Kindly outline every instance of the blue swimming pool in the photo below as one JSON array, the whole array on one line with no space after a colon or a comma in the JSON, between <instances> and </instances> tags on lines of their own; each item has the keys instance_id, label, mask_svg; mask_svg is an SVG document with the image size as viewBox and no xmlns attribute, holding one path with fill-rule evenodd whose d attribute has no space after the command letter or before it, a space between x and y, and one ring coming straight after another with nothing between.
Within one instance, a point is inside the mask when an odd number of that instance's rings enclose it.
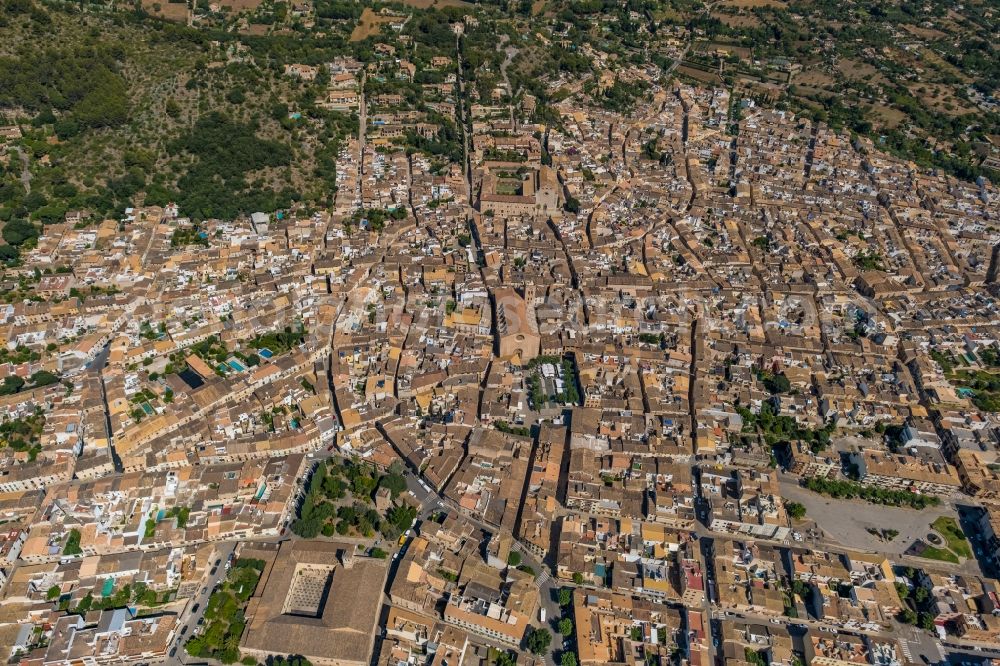
<instances>
[{"instance_id":1,"label":"blue swimming pool","mask_svg":"<svg viewBox=\"0 0 1000 666\"><path fill-rule=\"evenodd\" d=\"M247 369L239 362L235 360L231 360L227 363L232 369L238 372L242 372Z\"/></svg>"}]
</instances>

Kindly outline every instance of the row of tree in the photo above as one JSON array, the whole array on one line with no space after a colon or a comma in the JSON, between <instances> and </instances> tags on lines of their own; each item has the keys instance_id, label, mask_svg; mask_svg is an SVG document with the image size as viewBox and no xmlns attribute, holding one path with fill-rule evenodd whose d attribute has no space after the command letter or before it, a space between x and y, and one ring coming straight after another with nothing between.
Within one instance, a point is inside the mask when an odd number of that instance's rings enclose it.
<instances>
[{"instance_id":1,"label":"row of tree","mask_svg":"<svg viewBox=\"0 0 1000 666\"><path fill-rule=\"evenodd\" d=\"M807 489L839 499L851 499L858 498L876 504L895 506L907 506L917 509L922 509L940 504L940 499L932 495L919 494L906 490L889 489L866 485L850 481L817 477L811 477L803 480L803 486Z\"/></svg>"}]
</instances>

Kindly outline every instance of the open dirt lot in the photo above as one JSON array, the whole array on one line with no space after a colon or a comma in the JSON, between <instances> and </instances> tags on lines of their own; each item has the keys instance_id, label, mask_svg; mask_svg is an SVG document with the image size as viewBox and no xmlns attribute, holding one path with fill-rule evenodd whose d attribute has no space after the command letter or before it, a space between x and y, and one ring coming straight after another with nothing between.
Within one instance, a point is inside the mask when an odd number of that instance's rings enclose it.
<instances>
[{"instance_id":1,"label":"open dirt lot","mask_svg":"<svg viewBox=\"0 0 1000 666\"><path fill-rule=\"evenodd\" d=\"M846 77L853 80L871 80L872 82L885 83L886 81L885 77L873 66L863 62L846 58L839 61L837 65L837 70Z\"/></svg>"},{"instance_id":2,"label":"open dirt lot","mask_svg":"<svg viewBox=\"0 0 1000 666\"><path fill-rule=\"evenodd\" d=\"M221 5L224 9L228 8L228 10L235 13L250 12L254 11L262 4L262 0L221 0Z\"/></svg>"},{"instance_id":3,"label":"open dirt lot","mask_svg":"<svg viewBox=\"0 0 1000 666\"><path fill-rule=\"evenodd\" d=\"M174 22L185 23L188 17L188 9L186 3L171 3L166 0L142 0L142 5L143 9L155 16Z\"/></svg>"},{"instance_id":4,"label":"open dirt lot","mask_svg":"<svg viewBox=\"0 0 1000 666\"><path fill-rule=\"evenodd\" d=\"M952 115L960 115L975 112L974 108L967 106L965 101L955 97L952 87L944 84L923 83L921 84L911 84L908 88L913 96L937 112Z\"/></svg>"},{"instance_id":5,"label":"open dirt lot","mask_svg":"<svg viewBox=\"0 0 1000 666\"><path fill-rule=\"evenodd\" d=\"M768 7L785 8L787 3L781 0L721 0L716 4L721 7L746 8Z\"/></svg>"},{"instance_id":6,"label":"open dirt lot","mask_svg":"<svg viewBox=\"0 0 1000 666\"><path fill-rule=\"evenodd\" d=\"M377 35L380 31L382 25L391 22L394 17L378 15L369 8L366 7L363 11L358 24L353 30L349 40L353 42L361 41L371 36Z\"/></svg>"},{"instance_id":7,"label":"open dirt lot","mask_svg":"<svg viewBox=\"0 0 1000 666\"><path fill-rule=\"evenodd\" d=\"M781 479L782 496L786 499L798 502L806 506L808 519L814 521L825 533L829 541L838 543L845 547L865 550L901 554L912 545L915 540L924 538L930 530L930 525L938 516L954 516L956 512L945 503L919 511L912 509L874 505L858 500L839 500L814 493L801 487L792 479ZM868 532L866 528L898 530L899 535L891 541L882 540Z\"/></svg>"},{"instance_id":8,"label":"open dirt lot","mask_svg":"<svg viewBox=\"0 0 1000 666\"><path fill-rule=\"evenodd\" d=\"M947 34L939 30L917 26L910 24L904 24L902 28L911 34L926 39L942 39L948 36Z\"/></svg>"},{"instance_id":9,"label":"open dirt lot","mask_svg":"<svg viewBox=\"0 0 1000 666\"><path fill-rule=\"evenodd\" d=\"M808 69L794 75L792 82L797 86L803 86L811 88L822 88L836 84L836 79L826 72L814 69Z\"/></svg>"},{"instance_id":10,"label":"open dirt lot","mask_svg":"<svg viewBox=\"0 0 1000 666\"><path fill-rule=\"evenodd\" d=\"M887 128L892 129L896 127L907 117L905 113L897 109L876 103L871 109L874 114L883 124Z\"/></svg>"},{"instance_id":11,"label":"open dirt lot","mask_svg":"<svg viewBox=\"0 0 1000 666\"><path fill-rule=\"evenodd\" d=\"M363 11L358 23L353 30L350 38L351 42L361 41L375 35L379 34L383 25L393 21L395 17L385 16L376 13L370 8L366 7ZM428 9L433 8L438 9L448 7L470 7L470 4L462 0L402 0L403 4L419 9Z\"/></svg>"},{"instance_id":12,"label":"open dirt lot","mask_svg":"<svg viewBox=\"0 0 1000 666\"><path fill-rule=\"evenodd\" d=\"M760 21L753 15L748 13L737 15L732 15L723 13L719 13L712 11L711 16L719 20L726 25L733 27L739 27L750 28L760 26Z\"/></svg>"},{"instance_id":13,"label":"open dirt lot","mask_svg":"<svg viewBox=\"0 0 1000 666\"><path fill-rule=\"evenodd\" d=\"M242 34L247 34L251 35L258 36L266 35L270 29L271 26L267 24L250 24L246 29L241 31Z\"/></svg>"},{"instance_id":14,"label":"open dirt lot","mask_svg":"<svg viewBox=\"0 0 1000 666\"><path fill-rule=\"evenodd\" d=\"M470 7L471 4L462 0L402 0L403 4L420 9L451 7Z\"/></svg>"}]
</instances>

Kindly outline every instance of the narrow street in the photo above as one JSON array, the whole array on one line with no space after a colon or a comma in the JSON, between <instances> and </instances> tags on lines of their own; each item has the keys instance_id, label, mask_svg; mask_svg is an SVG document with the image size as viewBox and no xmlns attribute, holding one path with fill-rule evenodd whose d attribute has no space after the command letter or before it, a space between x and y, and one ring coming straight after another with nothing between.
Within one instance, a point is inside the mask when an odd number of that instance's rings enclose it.
<instances>
[{"instance_id":1,"label":"narrow street","mask_svg":"<svg viewBox=\"0 0 1000 666\"><path fill-rule=\"evenodd\" d=\"M691 360L688 381L689 386L688 391L688 396L690 416L690 435L692 446L692 453L697 454L698 419L696 406L697 388L698 350L700 345L698 332L699 326L699 320L697 316L692 320L691 327L691 336L690 340Z\"/></svg>"},{"instance_id":2,"label":"narrow street","mask_svg":"<svg viewBox=\"0 0 1000 666\"><path fill-rule=\"evenodd\" d=\"M457 113L463 141L463 151L464 169L468 194L468 204L471 208L474 203L472 184L471 149L470 143L471 139L469 135L470 124L466 114L467 101L465 95L463 71L464 64L462 54L462 34L456 34L457 88Z\"/></svg>"},{"instance_id":3,"label":"narrow street","mask_svg":"<svg viewBox=\"0 0 1000 666\"><path fill-rule=\"evenodd\" d=\"M519 52L517 48L512 46L507 46L504 50L505 57L500 66L500 72L508 91L509 96L513 98L517 91L513 90L507 73L507 69L512 60ZM501 35L498 49L503 47L509 40L508 35ZM515 124L514 109L511 105L509 116L511 126Z\"/></svg>"},{"instance_id":4,"label":"narrow street","mask_svg":"<svg viewBox=\"0 0 1000 666\"><path fill-rule=\"evenodd\" d=\"M28 156L20 145L15 145L14 149L17 153L22 167L21 172L19 177L26 194L31 194L31 185L32 175L30 171L30 161Z\"/></svg>"},{"instance_id":5,"label":"narrow street","mask_svg":"<svg viewBox=\"0 0 1000 666\"><path fill-rule=\"evenodd\" d=\"M358 143L358 154L357 158L358 170L356 186L356 200L361 203L362 181L365 171L364 163L367 123L367 108L365 94L366 75L363 71L361 78L359 97L359 120Z\"/></svg>"}]
</instances>

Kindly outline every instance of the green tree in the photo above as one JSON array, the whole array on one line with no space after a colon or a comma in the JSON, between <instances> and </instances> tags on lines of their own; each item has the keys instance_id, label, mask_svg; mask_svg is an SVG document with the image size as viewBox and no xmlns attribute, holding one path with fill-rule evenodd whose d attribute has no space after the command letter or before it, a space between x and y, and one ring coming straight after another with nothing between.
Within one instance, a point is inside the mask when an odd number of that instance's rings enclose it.
<instances>
[{"instance_id":1,"label":"green tree","mask_svg":"<svg viewBox=\"0 0 1000 666\"><path fill-rule=\"evenodd\" d=\"M215 658L222 662L224 664L231 664L236 663L239 659L239 652L238 647L231 645L226 645L223 649L215 653Z\"/></svg>"},{"instance_id":2,"label":"green tree","mask_svg":"<svg viewBox=\"0 0 1000 666\"><path fill-rule=\"evenodd\" d=\"M410 527L417 514L417 509L409 505L405 504L400 506L396 506L390 509L386 517L389 522L399 531L403 531Z\"/></svg>"},{"instance_id":3,"label":"green tree","mask_svg":"<svg viewBox=\"0 0 1000 666\"><path fill-rule=\"evenodd\" d=\"M933 630L935 625L934 622L934 615L928 612L920 612L918 618L918 625L923 629L929 631Z\"/></svg>"},{"instance_id":4,"label":"green tree","mask_svg":"<svg viewBox=\"0 0 1000 666\"><path fill-rule=\"evenodd\" d=\"M509 566L516 567L521 563L522 559L521 554L515 551L511 551L508 556L507 563Z\"/></svg>"},{"instance_id":5,"label":"green tree","mask_svg":"<svg viewBox=\"0 0 1000 666\"><path fill-rule=\"evenodd\" d=\"M764 376L763 381L764 387L772 394L778 394L790 392L791 386L789 379L782 373L779 374L773 375L769 374Z\"/></svg>"},{"instance_id":6,"label":"green tree","mask_svg":"<svg viewBox=\"0 0 1000 666\"><path fill-rule=\"evenodd\" d=\"M573 582L578 585L582 585L584 582L584 578L581 572L574 572L572 576Z\"/></svg>"},{"instance_id":7,"label":"green tree","mask_svg":"<svg viewBox=\"0 0 1000 666\"><path fill-rule=\"evenodd\" d=\"M574 626L572 620L569 618L563 618L558 622L558 627L559 633L566 637L570 636L573 632Z\"/></svg>"},{"instance_id":8,"label":"green tree","mask_svg":"<svg viewBox=\"0 0 1000 666\"><path fill-rule=\"evenodd\" d=\"M494 666L516 666L516 660L511 653L505 650L502 650L498 652L494 661Z\"/></svg>"},{"instance_id":9,"label":"green tree","mask_svg":"<svg viewBox=\"0 0 1000 666\"><path fill-rule=\"evenodd\" d=\"M568 651L563 652L560 658L560 666L577 666L578 662L575 653Z\"/></svg>"},{"instance_id":10,"label":"green tree","mask_svg":"<svg viewBox=\"0 0 1000 666\"><path fill-rule=\"evenodd\" d=\"M317 520L313 518L300 518L292 523L291 528L294 534L306 539L314 538L320 534L323 525L322 521Z\"/></svg>"},{"instance_id":11,"label":"green tree","mask_svg":"<svg viewBox=\"0 0 1000 666\"><path fill-rule=\"evenodd\" d=\"M343 480L337 476L331 475L327 475L323 481L322 485L322 489L327 498L334 500L341 499L346 495L347 487Z\"/></svg>"},{"instance_id":12,"label":"green tree","mask_svg":"<svg viewBox=\"0 0 1000 666\"><path fill-rule=\"evenodd\" d=\"M785 501L785 507L786 511L791 518L798 520L802 519L806 514L806 507L801 503L790 501Z\"/></svg>"},{"instance_id":13,"label":"green tree","mask_svg":"<svg viewBox=\"0 0 1000 666\"><path fill-rule=\"evenodd\" d=\"M241 211L270 210L288 207L297 196L289 188L278 192L265 188L251 187L246 178L248 173L269 167L283 167L291 163L292 153L288 145L259 137L252 126L236 122L217 111L201 116L189 133L167 145L167 150L172 156L191 155L194 159L187 171L180 176L177 183L179 195L177 203L197 220L210 217L233 218Z\"/></svg>"},{"instance_id":14,"label":"green tree","mask_svg":"<svg viewBox=\"0 0 1000 666\"><path fill-rule=\"evenodd\" d=\"M0 382L0 395L12 395L18 392L25 384L24 380L20 377L15 375L6 376L1 384Z\"/></svg>"},{"instance_id":15,"label":"green tree","mask_svg":"<svg viewBox=\"0 0 1000 666\"><path fill-rule=\"evenodd\" d=\"M406 482L405 478L401 473L391 472L383 476L379 481L379 486L389 489L394 500L396 498L406 490Z\"/></svg>"},{"instance_id":16,"label":"green tree","mask_svg":"<svg viewBox=\"0 0 1000 666\"><path fill-rule=\"evenodd\" d=\"M543 655L547 653L552 639L552 635L547 629L541 628L535 628L528 631L526 638L526 647L533 653L539 655Z\"/></svg>"},{"instance_id":17,"label":"green tree","mask_svg":"<svg viewBox=\"0 0 1000 666\"><path fill-rule=\"evenodd\" d=\"M558 594L558 602L560 606L564 607L568 607L572 602L572 590L568 588L564 587L559 589Z\"/></svg>"},{"instance_id":18,"label":"green tree","mask_svg":"<svg viewBox=\"0 0 1000 666\"><path fill-rule=\"evenodd\" d=\"M538 655L543 655L549 651L549 646L552 642L552 636L547 629L530 629L525 640L526 647L534 653Z\"/></svg>"},{"instance_id":19,"label":"green tree","mask_svg":"<svg viewBox=\"0 0 1000 666\"><path fill-rule=\"evenodd\" d=\"M37 239L40 235L37 227L29 221L21 219L16 219L8 222L4 225L2 232L2 237L5 242L14 247L19 247L29 242Z\"/></svg>"},{"instance_id":20,"label":"green tree","mask_svg":"<svg viewBox=\"0 0 1000 666\"><path fill-rule=\"evenodd\" d=\"M745 650L745 660L753 666L767 666L768 663L761 653L748 647Z\"/></svg>"},{"instance_id":21,"label":"green tree","mask_svg":"<svg viewBox=\"0 0 1000 666\"><path fill-rule=\"evenodd\" d=\"M275 657L269 661L270 666L312 666L311 662L303 656L290 656L288 657Z\"/></svg>"},{"instance_id":22,"label":"green tree","mask_svg":"<svg viewBox=\"0 0 1000 666\"><path fill-rule=\"evenodd\" d=\"M63 555L77 555L83 552L80 546L81 534L76 528L70 530L63 551Z\"/></svg>"},{"instance_id":23,"label":"green tree","mask_svg":"<svg viewBox=\"0 0 1000 666\"><path fill-rule=\"evenodd\" d=\"M92 593L88 592L78 603L74 609L75 613L83 615L90 611L93 605L94 601Z\"/></svg>"},{"instance_id":24,"label":"green tree","mask_svg":"<svg viewBox=\"0 0 1000 666\"><path fill-rule=\"evenodd\" d=\"M34 387L41 387L51 385L59 382L60 378L54 373L45 370L41 370L32 374L30 378Z\"/></svg>"}]
</instances>

